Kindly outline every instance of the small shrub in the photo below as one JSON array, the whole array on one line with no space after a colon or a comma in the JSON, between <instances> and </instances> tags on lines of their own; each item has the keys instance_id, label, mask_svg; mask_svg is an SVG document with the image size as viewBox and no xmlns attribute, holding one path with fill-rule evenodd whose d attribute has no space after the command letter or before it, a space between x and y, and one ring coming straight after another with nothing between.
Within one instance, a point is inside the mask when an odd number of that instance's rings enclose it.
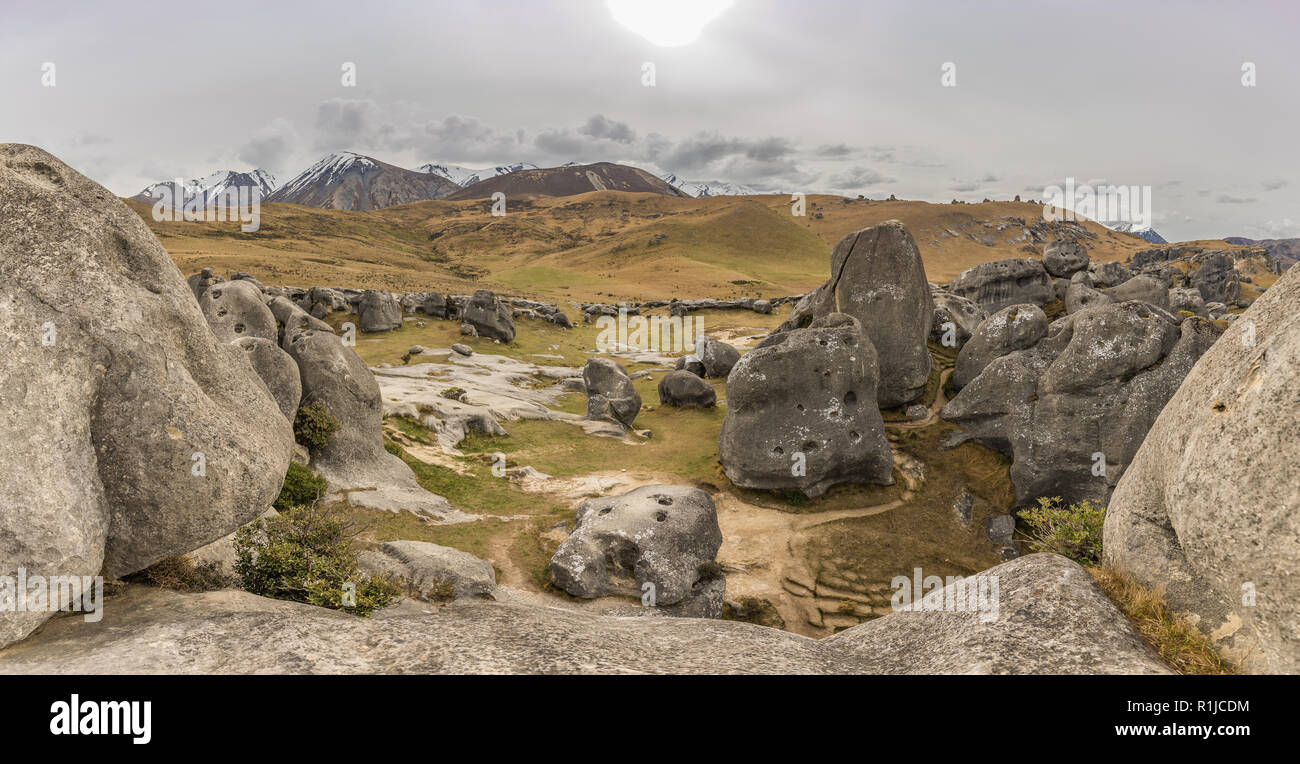
<instances>
[{"instance_id":1,"label":"small shrub","mask_svg":"<svg viewBox=\"0 0 1300 764\"><path fill-rule=\"evenodd\" d=\"M401 588L387 578L362 573L359 569L355 544L356 531L338 514L318 505L291 507L278 517L264 519L239 529L234 542L236 557L235 570L243 589L258 595L346 611L364 617L389 604L401 594Z\"/></svg>"},{"instance_id":2,"label":"small shrub","mask_svg":"<svg viewBox=\"0 0 1300 764\"><path fill-rule=\"evenodd\" d=\"M220 563L213 561L195 563L185 556L178 555L166 557L149 567L125 577L125 580L183 592L202 592L223 589L231 584L229 577L222 571Z\"/></svg>"},{"instance_id":3,"label":"small shrub","mask_svg":"<svg viewBox=\"0 0 1300 764\"><path fill-rule=\"evenodd\" d=\"M295 439L313 454L317 454L324 449L341 426L339 422L322 402L316 401L300 407L295 418L294 427Z\"/></svg>"},{"instance_id":4,"label":"small shrub","mask_svg":"<svg viewBox=\"0 0 1300 764\"><path fill-rule=\"evenodd\" d=\"M452 400L460 401L462 397L466 394L465 390L459 387L451 387L444 390L439 394L443 397Z\"/></svg>"},{"instance_id":5,"label":"small shrub","mask_svg":"<svg viewBox=\"0 0 1300 764\"><path fill-rule=\"evenodd\" d=\"M328 483L325 478L316 474L308 467L296 462L290 462L281 491L272 505L279 512L283 513L296 506L313 505L323 497L328 489Z\"/></svg>"},{"instance_id":6,"label":"small shrub","mask_svg":"<svg viewBox=\"0 0 1300 764\"><path fill-rule=\"evenodd\" d=\"M1096 565L1100 562L1102 554L1102 533L1106 509L1087 500L1064 508L1059 497L1040 497L1036 508L1025 510L1019 515L1028 528L1029 542L1034 551L1052 552L1069 558L1085 566Z\"/></svg>"}]
</instances>

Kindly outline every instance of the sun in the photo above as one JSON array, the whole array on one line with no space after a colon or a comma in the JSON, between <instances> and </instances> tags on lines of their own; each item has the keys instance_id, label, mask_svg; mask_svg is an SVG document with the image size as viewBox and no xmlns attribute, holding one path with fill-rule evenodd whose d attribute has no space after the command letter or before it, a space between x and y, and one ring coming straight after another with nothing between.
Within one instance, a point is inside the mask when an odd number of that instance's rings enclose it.
<instances>
[{"instance_id":1,"label":"sun","mask_svg":"<svg viewBox=\"0 0 1300 764\"><path fill-rule=\"evenodd\" d=\"M689 44L699 37L705 25L732 5L733 0L605 0L614 19L631 31L642 36L653 44L665 47L674 47Z\"/></svg>"}]
</instances>

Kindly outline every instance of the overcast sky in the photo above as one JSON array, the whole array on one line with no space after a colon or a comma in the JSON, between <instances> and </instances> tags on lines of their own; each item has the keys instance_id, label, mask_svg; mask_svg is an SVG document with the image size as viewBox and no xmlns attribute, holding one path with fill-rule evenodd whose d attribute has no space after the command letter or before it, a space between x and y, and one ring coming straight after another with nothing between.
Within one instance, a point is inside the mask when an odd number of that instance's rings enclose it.
<instances>
[{"instance_id":1,"label":"overcast sky","mask_svg":"<svg viewBox=\"0 0 1300 764\"><path fill-rule=\"evenodd\" d=\"M0 11L0 140L39 144L124 197L166 177L200 177L214 170L266 168L282 183L331 150L351 150L408 168L432 161L478 168L508 162L623 161L691 180L728 180L766 189L925 199L1042 198L1046 186L1066 181L1152 186L1155 228L1171 240L1240 235L1255 237L1300 236L1300 153L1296 148L1300 127L1300 2L1219 2L1135 0L1067 2L737 0L687 45L661 48L615 21L603 0L469 0L170 3L4 1ZM356 87L341 84L343 62L356 65ZM1244 62L1255 64L1256 87L1242 86ZM55 87L42 86L42 64L54 62ZM955 63L956 87L942 86L943 66ZM643 86L643 63L654 63L654 87Z\"/></svg>"}]
</instances>

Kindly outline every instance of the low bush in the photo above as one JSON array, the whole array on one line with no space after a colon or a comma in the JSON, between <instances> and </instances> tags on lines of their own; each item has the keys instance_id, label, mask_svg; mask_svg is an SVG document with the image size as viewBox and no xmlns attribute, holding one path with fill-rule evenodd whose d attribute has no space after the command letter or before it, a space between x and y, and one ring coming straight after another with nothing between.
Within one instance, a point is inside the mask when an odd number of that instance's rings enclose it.
<instances>
[{"instance_id":1,"label":"low bush","mask_svg":"<svg viewBox=\"0 0 1300 764\"><path fill-rule=\"evenodd\" d=\"M308 467L296 462L290 462L280 493L272 504L278 512L284 513L293 507L313 505L325 495L328 489L328 483L325 478L316 474Z\"/></svg>"},{"instance_id":2,"label":"low bush","mask_svg":"<svg viewBox=\"0 0 1300 764\"><path fill-rule=\"evenodd\" d=\"M296 441L304 446L314 455L324 449L341 426L339 422L322 402L317 401L304 405L298 410L294 423L294 433Z\"/></svg>"},{"instance_id":3,"label":"low bush","mask_svg":"<svg viewBox=\"0 0 1300 764\"><path fill-rule=\"evenodd\" d=\"M367 575L359 569L355 544L356 532L342 516L318 504L290 508L277 517L263 519L238 530L234 543L236 554L235 571L244 589L257 595L300 602L366 616L389 604L401 595L401 588L386 577Z\"/></svg>"},{"instance_id":4,"label":"low bush","mask_svg":"<svg viewBox=\"0 0 1300 764\"><path fill-rule=\"evenodd\" d=\"M1065 507L1059 497L1043 497L1038 499L1038 506L1021 512L1020 517L1027 528L1030 546L1036 551L1057 553L1086 566L1099 565L1102 555L1102 533L1106 509L1090 501L1085 501Z\"/></svg>"}]
</instances>

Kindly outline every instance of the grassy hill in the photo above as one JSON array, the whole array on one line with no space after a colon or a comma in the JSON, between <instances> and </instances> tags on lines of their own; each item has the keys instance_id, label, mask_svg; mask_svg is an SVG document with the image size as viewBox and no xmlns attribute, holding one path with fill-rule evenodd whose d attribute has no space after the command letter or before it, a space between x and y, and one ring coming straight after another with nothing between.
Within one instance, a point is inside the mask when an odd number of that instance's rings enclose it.
<instances>
[{"instance_id":1,"label":"grassy hill","mask_svg":"<svg viewBox=\"0 0 1300 764\"><path fill-rule=\"evenodd\" d=\"M831 245L850 232L895 218L904 222L915 237L931 281L949 281L968 267L999 258L1041 256L1043 243L1035 241L1031 228L1048 240L1056 234L1041 218L1041 205L1013 202L950 205L913 201L870 201L831 196L808 196L806 216L792 216L788 197L778 195L684 198L647 193L600 191L570 196L511 199L505 216L492 217L488 200L426 201L368 212L324 210L288 204L263 204L260 231L243 235L235 223L154 222L147 204L128 201L161 240L185 275L210 266L222 275L243 270L268 283L302 286L331 285L383 288L398 291L464 291L482 287L546 298L600 301L684 297L776 296L806 292L826 279ZM1086 243L1095 261L1122 260L1152 244L1085 220ZM1204 246L1235 248L1217 240Z\"/></svg>"}]
</instances>

